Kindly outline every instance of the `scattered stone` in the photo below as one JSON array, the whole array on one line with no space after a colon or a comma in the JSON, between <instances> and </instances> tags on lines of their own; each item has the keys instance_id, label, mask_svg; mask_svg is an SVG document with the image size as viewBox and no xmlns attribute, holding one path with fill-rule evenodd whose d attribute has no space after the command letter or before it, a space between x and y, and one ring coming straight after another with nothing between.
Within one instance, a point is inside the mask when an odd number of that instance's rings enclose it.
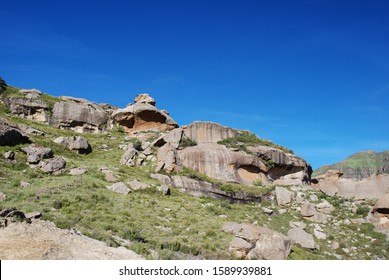
<instances>
[{"instance_id":1,"label":"scattered stone","mask_svg":"<svg viewBox=\"0 0 389 280\"><path fill-rule=\"evenodd\" d=\"M138 151L130 145L129 145L127 149L121 158L120 163L127 166L132 167L136 166L136 158L138 154Z\"/></svg>"},{"instance_id":2,"label":"scattered stone","mask_svg":"<svg viewBox=\"0 0 389 280\"><path fill-rule=\"evenodd\" d=\"M324 224L328 222L329 216L325 214L319 213L317 213L313 216L309 217L305 217L305 219L309 220L316 223L324 223Z\"/></svg>"},{"instance_id":3,"label":"scattered stone","mask_svg":"<svg viewBox=\"0 0 389 280\"><path fill-rule=\"evenodd\" d=\"M304 230L305 228L306 230L307 225L305 223L301 222L289 222L289 225L293 228L299 228Z\"/></svg>"},{"instance_id":4,"label":"scattered stone","mask_svg":"<svg viewBox=\"0 0 389 280\"><path fill-rule=\"evenodd\" d=\"M30 146L24 147L20 149L23 153L27 154L27 162L30 164L37 164L43 159L48 159L53 157L54 155L53 151L49 148L37 145L38 144L31 144Z\"/></svg>"},{"instance_id":5,"label":"scattered stone","mask_svg":"<svg viewBox=\"0 0 389 280\"><path fill-rule=\"evenodd\" d=\"M49 174L57 174L61 173L66 166L66 160L62 157L57 157L59 158L52 159L46 162L41 162L39 166L42 171Z\"/></svg>"},{"instance_id":6,"label":"scattered stone","mask_svg":"<svg viewBox=\"0 0 389 280\"><path fill-rule=\"evenodd\" d=\"M332 246L331 246L333 250L337 250L340 246L340 245L337 241L333 241L332 244Z\"/></svg>"},{"instance_id":7,"label":"scattered stone","mask_svg":"<svg viewBox=\"0 0 389 280\"><path fill-rule=\"evenodd\" d=\"M242 229L242 225L237 223L231 222L227 222L229 223L224 224L222 228L223 231L229 233L236 234Z\"/></svg>"},{"instance_id":8,"label":"scattered stone","mask_svg":"<svg viewBox=\"0 0 389 280\"><path fill-rule=\"evenodd\" d=\"M318 199L317 195L313 194L311 195L309 196L311 197L309 197L312 202L314 202L318 201Z\"/></svg>"},{"instance_id":9,"label":"scattered stone","mask_svg":"<svg viewBox=\"0 0 389 280\"><path fill-rule=\"evenodd\" d=\"M120 182L113 185L105 187L111 191L121 194L128 195L126 194L130 193L130 189L124 183Z\"/></svg>"},{"instance_id":10,"label":"scattered stone","mask_svg":"<svg viewBox=\"0 0 389 280\"><path fill-rule=\"evenodd\" d=\"M352 219L350 220L352 224L361 225L365 223L365 220L362 218L355 218L357 219Z\"/></svg>"},{"instance_id":11,"label":"scattered stone","mask_svg":"<svg viewBox=\"0 0 389 280\"><path fill-rule=\"evenodd\" d=\"M78 136L73 136L68 138L60 137L56 138L53 142L62 145L68 149L68 150L75 151L80 154L88 154L92 152L92 148L88 142L84 137Z\"/></svg>"},{"instance_id":12,"label":"scattered stone","mask_svg":"<svg viewBox=\"0 0 389 280\"><path fill-rule=\"evenodd\" d=\"M170 188L166 186L161 186L157 187L157 190L166 196L169 196L171 193Z\"/></svg>"},{"instance_id":13,"label":"scattered stone","mask_svg":"<svg viewBox=\"0 0 389 280\"><path fill-rule=\"evenodd\" d=\"M38 219L42 217L42 213L38 211L34 211L35 212L26 213L25 216L27 219Z\"/></svg>"},{"instance_id":14,"label":"scattered stone","mask_svg":"<svg viewBox=\"0 0 389 280\"><path fill-rule=\"evenodd\" d=\"M290 230L289 229L288 235L293 241L299 244L304 248L313 249L315 249L316 245L313 236L301 228L295 228Z\"/></svg>"},{"instance_id":15,"label":"scattered stone","mask_svg":"<svg viewBox=\"0 0 389 280\"><path fill-rule=\"evenodd\" d=\"M32 186L31 185L31 183L23 181L20 182L20 187L25 188Z\"/></svg>"},{"instance_id":16,"label":"scattered stone","mask_svg":"<svg viewBox=\"0 0 389 280\"><path fill-rule=\"evenodd\" d=\"M0 201L5 201L7 199L7 195L2 192L0 192Z\"/></svg>"},{"instance_id":17,"label":"scattered stone","mask_svg":"<svg viewBox=\"0 0 389 280\"><path fill-rule=\"evenodd\" d=\"M330 214L335 210L334 206L331 205L328 201L324 200L323 202L316 205L316 209L320 212L326 214Z\"/></svg>"},{"instance_id":18,"label":"scattered stone","mask_svg":"<svg viewBox=\"0 0 389 280\"><path fill-rule=\"evenodd\" d=\"M151 187L148 184L141 182L137 180L133 180L133 181L126 182L127 184L131 189L136 191L137 190L141 190L148 189Z\"/></svg>"},{"instance_id":19,"label":"scattered stone","mask_svg":"<svg viewBox=\"0 0 389 280\"><path fill-rule=\"evenodd\" d=\"M302 204L301 209L301 213L303 217L311 217L315 215L317 213L315 207L316 206L311 203L306 202Z\"/></svg>"},{"instance_id":20,"label":"scattered stone","mask_svg":"<svg viewBox=\"0 0 389 280\"><path fill-rule=\"evenodd\" d=\"M69 174L73 176L79 176L84 174L88 172L88 168L86 167L76 167L78 168L74 168L70 170Z\"/></svg>"},{"instance_id":21,"label":"scattered stone","mask_svg":"<svg viewBox=\"0 0 389 280\"><path fill-rule=\"evenodd\" d=\"M276 198L277 202L279 206L290 206L293 199L295 195L295 193L286 189L287 188L279 187L277 186L275 190Z\"/></svg>"},{"instance_id":22,"label":"scattered stone","mask_svg":"<svg viewBox=\"0 0 389 280\"><path fill-rule=\"evenodd\" d=\"M282 215L283 214L287 213L287 210L285 209L278 209L278 213Z\"/></svg>"},{"instance_id":23,"label":"scattered stone","mask_svg":"<svg viewBox=\"0 0 389 280\"><path fill-rule=\"evenodd\" d=\"M274 210L264 207L265 208L262 208L263 213L270 215L274 213Z\"/></svg>"},{"instance_id":24,"label":"scattered stone","mask_svg":"<svg viewBox=\"0 0 389 280\"><path fill-rule=\"evenodd\" d=\"M9 160L15 160L15 154L12 150L10 151L9 151L3 154L4 158L4 159Z\"/></svg>"},{"instance_id":25,"label":"scattered stone","mask_svg":"<svg viewBox=\"0 0 389 280\"><path fill-rule=\"evenodd\" d=\"M325 233L315 228L314 231L314 233L315 237L321 240L323 240L327 239L327 237Z\"/></svg>"}]
</instances>

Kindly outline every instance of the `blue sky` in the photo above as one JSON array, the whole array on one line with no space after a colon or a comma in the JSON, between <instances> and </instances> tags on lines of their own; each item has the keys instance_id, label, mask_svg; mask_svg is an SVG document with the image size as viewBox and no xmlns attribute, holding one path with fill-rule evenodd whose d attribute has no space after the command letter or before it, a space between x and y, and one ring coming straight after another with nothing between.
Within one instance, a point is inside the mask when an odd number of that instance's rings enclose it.
<instances>
[{"instance_id":1,"label":"blue sky","mask_svg":"<svg viewBox=\"0 0 389 280\"><path fill-rule=\"evenodd\" d=\"M175 1L164 0L158 1L87 1L83 0L51 1L36 0L32 1L3 1L0 7L0 76L10 85L26 88L36 88L53 95L69 95L125 107L138 93L149 92L157 101L157 107L168 110L173 118L181 125L188 124L196 120L206 120L241 129L248 129L261 137L288 147L311 163L314 168L339 161L356 152L367 150L383 151L389 149L389 1L276 1L219 0Z\"/></svg>"}]
</instances>

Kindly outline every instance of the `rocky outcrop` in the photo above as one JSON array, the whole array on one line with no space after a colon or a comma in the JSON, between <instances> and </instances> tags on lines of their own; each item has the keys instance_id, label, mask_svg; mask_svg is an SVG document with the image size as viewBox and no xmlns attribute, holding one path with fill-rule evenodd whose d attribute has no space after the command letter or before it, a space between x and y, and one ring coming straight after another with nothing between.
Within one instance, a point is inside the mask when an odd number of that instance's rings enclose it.
<instances>
[{"instance_id":1,"label":"rocky outcrop","mask_svg":"<svg viewBox=\"0 0 389 280\"><path fill-rule=\"evenodd\" d=\"M239 258L262 260L286 260L291 251L292 241L290 238L283 235L282 234L267 228L261 227L251 224L244 224L228 223L223 226L223 231L231 233L235 235L235 237L230 244L230 250Z\"/></svg>"},{"instance_id":2,"label":"rocky outcrop","mask_svg":"<svg viewBox=\"0 0 389 280\"><path fill-rule=\"evenodd\" d=\"M21 92L27 95L24 97L6 97L2 99L6 105L10 110L12 114L17 116L35 121L44 123L48 123L50 118L49 117L49 107L46 102L45 102L40 99L40 94L36 91L32 91L35 93L29 92Z\"/></svg>"},{"instance_id":3,"label":"rocky outcrop","mask_svg":"<svg viewBox=\"0 0 389 280\"><path fill-rule=\"evenodd\" d=\"M261 180L266 181L266 173L267 167L259 158L244 152L235 152L230 150L224 146L212 143L201 144L178 151L179 159L184 166L213 178L231 182L250 183L256 180Z\"/></svg>"},{"instance_id":4,"label":"rocky outcrop","mask_svg":"<svg viewBox=\"0 0 389 280\"><path fill-rule=\"evenodd\" d=\"M219 124L211 122L195 122L187 126L183 127L184 131L184 135L195 142L199 144L210 143L216 143L223 140L237 136L239 132L231 128L223 126Z\"/></svg>"},{"instance_id":5,"label":"rocky outcrop","mask_svg":"<svg viewBox=\"0 0 389 280\"><path fill-rule=\"evenodd\" d=\"M28 137L24 135L18 127L18 126L14 125L9 122L4 118L0 117L0 146L13 146L24 143L29 143L30 141Z\"/></svg>"},{"instance_id":6,"label":"rocky outcrop","mask_svg":"<svg viewBox=\"0 0 389 280\"><path fill-rule=\"evenodd\" d=\"M59 229L51 222L33 219L30 224L17 222L9 224L6 228L0 230L0 242L1 246L0 255L0 259L5 260L99 260L132 260L141 260L143 257L123 247L115 248L109 247L103 242L92 239L85 236L74 230L67 230Z\"/></svg>"},{"instance_id":7,"label":"rocky outcrop","mask_svg":"<svg viewBox=\"0 0 389 280\"><path fill-rule=\"evenodd\" d=\"M178 126L172 118L168 115L166 111L159 110L155 106L155 100L145 93L136 97L134 105L130 104L127 108L117 110L113 113L112 117L115 122L120 125L124 127L125 131L129 133L136 131L151 130L168 131L172 130Z\"/></svg>"},{"instance_id":8,"label":"rocky outcrop","mask_svg":"<svg viewBox=\"0 0 389 280\"><path fill-rule=\"evenodd\" d=\"M340 196L347 198L354 198L358 200L373 199L377 199L389 192L389 174L374 174L367 178L359 179L344 178L342 173L336 170L330 170L323 175L318 176L312 179L313 187L320 190L328 195L333 196L337 194Z\"/></svg>"},{"instance_id":9,"label":"rocky outcrop","mask_svg":"<svg viewBox=\"0 0 389 280\"><path fill-rule=\"evenodd\" d=\"M89 133L99 133L109 129L109 117L105 110L98 105L94 103L84 99L69 97L61 97L62 101L55 103L53 109L53 115L51 119L50 124L57 127L82 133L86 132Z\"/></svg>"},{"instance_id":10,"label":"rocky outcrop","mask_svg":"<svg viewBox=\"0 0 389 280\"><path fill-rule=\"evenodd\" d=\"M191 195L199 197L204 195L220 199L225 199L235 203L240 203L261 202L263 198L259 195L250 194L242 191L232 192L227 192L222 190L218 184L212 183L204 181L183 176L170 176L159 174L152 174L151 177L159 181L164 185L173 187Z\"/></svg>"}]
</instances>

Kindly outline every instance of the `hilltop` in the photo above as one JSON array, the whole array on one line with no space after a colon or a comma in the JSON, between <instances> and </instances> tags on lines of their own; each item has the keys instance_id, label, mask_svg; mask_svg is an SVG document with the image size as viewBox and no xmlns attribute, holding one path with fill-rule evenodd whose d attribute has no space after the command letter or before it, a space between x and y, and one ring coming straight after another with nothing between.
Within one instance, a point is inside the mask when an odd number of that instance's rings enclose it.
<instances>
[{"instance_id":1,"label":"hilltop","mask_svg":"<svg viewBox=\"0 0 389 280\"><path fill-rule=\"evenodd\" d=\"M337 170L343 173L343 178L350 178L359 179L366 178L374 174L389 174L389 150L381 152L369 151L365 151L354 154L342 161L331 165L327 165L319 168L315 170L313 176L317 176L321 175L325 173L329 170Z\"/></svg>"},{"instance_id":2,"label":"hilltop","mask_svg":"<svg viewBox=\"0 0 389 280\"><path fill-rule=\"evenodd\" d=\"M36 219L51 221L66 232L58 231L59 235L69 235L69 231L101 241L112 247L124 247L147 259L389 259L388 242L386 235L386 201L375 202L382 197L356 199L327 194L310 185L312 169L308 162L292 153L290 149L261 138L248 131L242 131L211 122L196 122L179 127L167 111L157 108L157 102L148 94L137 95L133 103L122 109L106 104L97 104L81 98L50 96L36 89L21 89L9 86L1 79L0 126L0 179L2 183L0 191L0 225L7 230L0 229L0 242L10 242L9 226L23 237L36 228L39 235L41 224ZM79 255L70 254L74 258L88 258L81 251ZM22 222L23 227L13 225Z\"/></svg>"}]
</instances>

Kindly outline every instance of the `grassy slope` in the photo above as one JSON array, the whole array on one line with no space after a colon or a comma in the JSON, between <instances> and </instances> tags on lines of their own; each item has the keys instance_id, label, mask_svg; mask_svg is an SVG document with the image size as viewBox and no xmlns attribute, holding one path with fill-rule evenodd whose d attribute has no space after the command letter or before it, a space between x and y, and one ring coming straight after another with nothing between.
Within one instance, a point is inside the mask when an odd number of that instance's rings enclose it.
<instances>
[{"instance_id":1,"label":"grassy slope","mask_svg":"<svg viewBox=\"0 0 389 280\"><path fill-rule=\"evenodd\" d=\"M385 151L380 153L370 152L363 152L357 153L338 163L331 165L324 166L314 171L313 176L317 176L326 173L328 170L333 169L343 171L341 170L352 169L356 170L367 169L380 169L384 166L389 164L389 151Z\"/></svg>"},{"instance_id":2,"label":"grassy slope","mask_svg":"<svg viewBox=\"0 0 389 280\"><path fill-rule=\"evenodd\" d=\"M54 143L54 139L60 136L68 136L76 134L8 115L4 106L0 104L0 115L5 117L16 123L25 123L37 129L45 131L46 135L30 137L33 142L52 148L56 156L64 156L68 162L67 171L73 167L88 166L89 172L81 176L70 176L67 172L57 176L46 175L35 169L31 169L25 164L26 156L18 150L22 145L14 147L0 147L0 154L12 149L16 152L17 164L9 164L0 158L0 191L7 194L8 199L0 204L0 208L15 207L26 212L38 210L42 212L44 219L50 220L62 228L74 228L89 236L106 242L112 246L118 246L111 237L115 235L132 241L130 248L150 259L155 258L161 259L188 258L188 254L208 259L233 259L227 248L233 236L221 231L223 224L228 221L254 223L268 227L286 234L290 228L289 222L301 220L301 215L297 210L291 209L286 213L269 216L262 213L261 206L272 207L274 202L266 202L262 204L235 204L210 198L199 198L190 196L173 189L170 197L164 196L153 189L141 191L135 191L126 196L110 192L105 187L111 184L105 181L104 177L98 169L102 166L108 166L121 181L137 179L156 186L160 183L148 176L154 170L153 166L131 168L118 164L123 151L118 149L119 144L127 143L124 134L115 131L111 135L98 135L84 134L93 148L93 152L86 156L73 153ZM389 259L388 251L383 251L387 244L383 236L374 232L371 228L365 229L366 233L375 238L376 242L372 245L370 240L361 237L358 231L352 226L343 226L341 231L333 232L330 225L324 229L331 239L338 240L342 247L352 247L356 242L362 246L355 257L347 256L341 249L337 253L346 258L368 259L377 257ZM324 252L333 253L327 241L317 241L322 250L307 250L295 245L290 259L319 259L334 258ZM337 203L337 213L342 219L359 217ZM24 188L19 187L21 181L30 182L32 186ZM98 148L103 144L109 145L110 151L103 151ZM374 252L368 257L367 251ZM312 232L312 225L307 229Z\"/></svg>"}]
</instances>

